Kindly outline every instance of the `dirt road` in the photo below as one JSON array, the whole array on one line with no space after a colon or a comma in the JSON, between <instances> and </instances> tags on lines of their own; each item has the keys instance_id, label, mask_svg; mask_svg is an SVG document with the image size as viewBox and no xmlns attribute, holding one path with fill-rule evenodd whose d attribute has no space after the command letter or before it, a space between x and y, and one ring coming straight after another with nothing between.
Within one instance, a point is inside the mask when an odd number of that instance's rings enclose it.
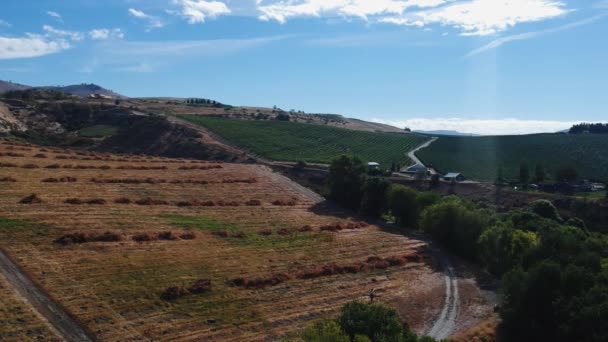
<instances>
[{"instance_id":1,"label":"dirt road","mask_svg":"<svg viewBox=\"0 0 608 342\"><path fill-rule=\"evenodd\" d=\"M424 166L423 162L415 155L415 153L422 149L429 147L430 145L438 139L437 137L433 137L428 141L414 149L409 152L408 151L408 156L415 164L419 164Z\"/></svg>"},{"instance_id":2,"label":"dirt road","mask_svg":"<svg viewBox=\"0 0 608 342\"><path fill-rule=\"evenodd\" d=\"M440 314L440 315L426 335L439 340L448 338L454 331L456 327L456 321L460 304L460 301L458 287L458 281L454 270L447 257L441 254L438 250L435 254L445 273L445 299L444 306Z\"/></svg>"},{"instance_id":3,"label":"dirt road","mask_svg":"<svg viewBox=\"0 0 608 342\"><path fill-rule=\"evenodd\" d=\"M57 304L39 289L25 273L0 249L0 271L23 298L41 315L49 322L64 341L87 342L93 340L82 327Z\"/></svg>"}]
</instances>

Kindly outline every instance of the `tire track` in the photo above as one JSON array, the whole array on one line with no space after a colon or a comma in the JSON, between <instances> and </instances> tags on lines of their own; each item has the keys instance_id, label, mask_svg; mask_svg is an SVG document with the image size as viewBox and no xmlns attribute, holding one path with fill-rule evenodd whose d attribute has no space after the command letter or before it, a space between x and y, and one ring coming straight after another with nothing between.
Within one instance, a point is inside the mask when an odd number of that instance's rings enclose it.
<instances>
[{"instance_id":1,"label":"tire track","mask_svg":"<svg viewBox=\"0 0 608 342\"><path fill-rule=\"evenodd\" d=\"M59 334L62 340L70 342L89 342L94 340L88 334L66 311L50 298L21 270L17 264L12 261L4 251L0 249L0 271L21 296L30 304L32 308L45 318Z\"/></svg>"},{"instance_id":2,"label":"tire track","mask_svg":"<svg viewBox=\"0 0 608 342\"><path fill-rule=\"evenodd\" d=\"M438 252L436 252L439 261L445 273L445 284L446 290L444 306L440 314L440 315L426 335L435 339L440 340L446 339L452 334L455 329L460 303L458 287L458 281L454 270L447 257L443 256Z\"/></svg>"}]
</instances>

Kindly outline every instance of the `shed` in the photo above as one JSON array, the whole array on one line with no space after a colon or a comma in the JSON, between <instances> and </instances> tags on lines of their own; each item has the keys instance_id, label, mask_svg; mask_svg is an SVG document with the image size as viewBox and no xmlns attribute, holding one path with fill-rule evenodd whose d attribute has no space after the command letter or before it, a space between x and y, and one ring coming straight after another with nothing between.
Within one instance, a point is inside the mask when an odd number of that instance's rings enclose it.
<instances>
[{"instance_id":1,"label":"shed","mask_svg":"<svg viewBox=\"0 0 608 342\"><path fill-rule=\"evenodd\" d=\"M443 179L446 181L451 181L462 182L466 180L466 178L461 173L451 172L443 176Z\"/></svg>"}]
</instances>

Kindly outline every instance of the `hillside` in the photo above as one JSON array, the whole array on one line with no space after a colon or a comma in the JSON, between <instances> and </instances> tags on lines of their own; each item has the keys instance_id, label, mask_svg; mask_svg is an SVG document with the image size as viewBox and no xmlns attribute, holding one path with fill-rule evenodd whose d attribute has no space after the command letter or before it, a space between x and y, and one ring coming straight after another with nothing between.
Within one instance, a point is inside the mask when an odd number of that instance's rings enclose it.
<instances>
[{"instance_id":1,"label":"hillside","mask_svg":"<svg viewBox=\"0 0 608 342\"><path fill-rule=\"evenodd\" d=\"M441 137L429 147L418 152L417 156L427 164L433 165L436 169L444 173L455 171L460 172L469 178L486 181L493 181L497 178L498 168L502 168L504 177L511 179L517 179L519 174L519 167L522 162L528 162L532 175L537 164L543 165L548 177L553 179L558 169L565 167L574 167L581 178L603 181L607 179L608 161L608 135L600 135L538 134L539 135L482 137Z\"/></svg>"},{"instance_id":2,"label":"hillside","mask_svg":"<svg viewBox=\"0 0 608 342\"><path fill-rule=\"evenodd\" d=\"M383 168L388 168L394 163L404 165L412 163L407 156L407 152L424 142L427 138L419 135L409 134L379 133L365 132L319 125L307 124L291 122L238 120L197 116L181 116L185 119L208 128L234 144L268 159L279 161L302 161L316 163L330 163L332 159L344 154L357 156L365 162L374 161L380 163Z\"/></svg>"},{"instance_id":3,"label":"hillside","mask_svg":"<svg viewBox=\"0 0 608 342\"><path fill-rule=\"evenodd\" d=\"M30 86L20 84L7 81L4 81L0 80L0 94L5 93L3 92L18 90L23 90L31 88Z\"/></svg>"}]
</instances>

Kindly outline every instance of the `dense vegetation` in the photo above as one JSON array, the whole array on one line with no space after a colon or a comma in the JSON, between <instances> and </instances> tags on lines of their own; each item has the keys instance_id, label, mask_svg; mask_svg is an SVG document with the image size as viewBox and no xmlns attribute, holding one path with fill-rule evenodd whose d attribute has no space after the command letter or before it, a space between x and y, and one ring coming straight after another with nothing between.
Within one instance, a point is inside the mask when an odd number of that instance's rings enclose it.
<instances>
[{"instance_id":1,"label":"dense vegetation","mask_svg":"<svg viewBox=\"0 0 608 342\"><path fill-rule=\"evenodd\" d=\"M318 125L278 121L251 121L195 116L184 116L187 120L207 127L235 144L269 159L283 161L299 161L323 163L330 163L332 159L342 155L348 155L355 156L366 162L374 161L380 163L383 168L388 168L393 162L403 165L411 163L406 153L423 142L427 138L415 135L364 132Z\"/></svg>"},{"instance_id":2,"label":"dense vegetation","mask_svg":"<svg viewBox=\"0 0 608 342\"><path fill-rule=\"evenodd\" d=\"M596 123L583 123L575 125L569 130L570 134L580 134L584 133L597 134L608 134L608 124Z\"/></svg>"},{"instance_id":3,"label":"dense vegetation","mask_svg":"<svg viewBox=\"0 0 608 342\"><path fill-rule=\"evenodd\" d=\"M608 135L593 135L539 134L537 135L482 137L441 137L428 148L422 150L416 154L426 163L433 166L441 172L460 172L470 179L493 181L498 178L499 169L506 180L518 180L521 163L525 162L533 168L538 165L544 168L549 181L556 180L558 170L571 168L576 170L580 178L602 181L608 178L608 153Z\"/></svg>"},{"instance_id":4,"label":"dense vegetation","mask_svg":"<svg viewBox=\"0 0 608 342\"><path fill-rule=\"evenodd\" d=\"M347 304L342 308L340 316L335 320L322 320L315 323L306 329L302 335L302 339L306 342L417 342L432 342L436 340L428 337L419 337L406 326L401 323L395 310L387 307L381 304L368 304L355 301Z\"/></svg>"},{"instance_id":5,"label":"dense vegetation","mask_svg":"<svg viewBox=\"0 0 608 342\"><path fill-rule=\"evenodd\" d=\"M503 303L500 311L504 327L503 332L507 341L604 341L608 333L608 326L602 323L608 320L608 237L603 229L588 229L587 223L593 223L598 213L606 213L607 203L592 203L582 202L569 206L582 208L560 212L549 200L538 200L527 207L506 212L473 203L454 196L442 198L399 185L377 186L383 182L365 176L357 166L361 162L343 157L332 163L329 184L336 184L336 176L353 180L330 188L331 198L353 209L355 193L361 199L371 196L375 198L385 198L386 209L362 213L374 216L391 215L400 226L421 229L449 251L478 264L502 280ZM367 208L360 204L359 209ZM371 188L374 194L368 194Z\"/></svg>"}]
</instances>

